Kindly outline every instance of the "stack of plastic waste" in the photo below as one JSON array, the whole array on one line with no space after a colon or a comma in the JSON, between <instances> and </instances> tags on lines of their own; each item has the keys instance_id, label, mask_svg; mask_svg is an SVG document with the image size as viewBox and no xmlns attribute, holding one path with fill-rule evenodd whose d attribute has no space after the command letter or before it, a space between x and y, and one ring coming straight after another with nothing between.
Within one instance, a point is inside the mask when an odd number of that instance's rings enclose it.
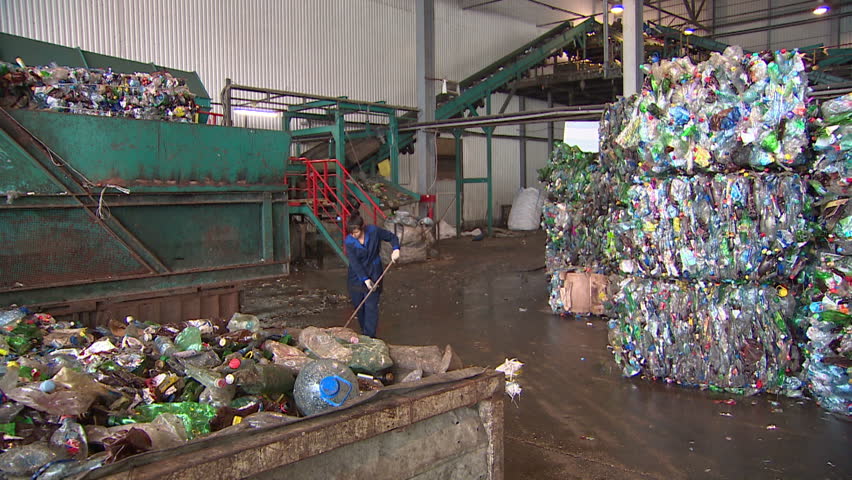
<instances>
[{"instance_id":1,"label":"stack of plastic waste","mask_svg":"<svg viewBox=\"0 0 852 480\"><path fill-rule=\"evenodd\" d=\"M81 114L183 122L194 122L198 107L184 79L174 77L168 72L121 74L111 70L50 66L32 67L0 62L0 106L5 107L48 110Z\"/></svg>"},{"instance_id":2,"label":"stack of plastic waste","mask_svg":"<svg viewBox=\"0 0 852 480\"><path fill-rule=\"evenodd\" d=\"M811 201L805 180L797 174L753 173L739 173L651 178L630 187L626 195L629 200L626 217L616 224L614 229L623 257L620 268L624 273L649 277L734 280L788 280L805 261L801 247L811 239L809 220Z\"/></svg>"},{"instance_id":3,"label":"stack of plastic waste","mask_svg":"<svg viewBox=\"0 0 852 480\"><path fill-rule=\"evenodd\" d=\"M724 172L745 168L761 170L767 167L789 168L803 165L809 161L804 148L809 144L806 132L807 111L806 106L807 79L801 55L794 51L783 50L761 54L744 55L740 47L728 47L723 54L713 53L708 61L694 65L688 57L643 66L646 76L645 84L632 116L616 140L620 147L636 151L640 171L654 175L675 173Z\"/></svg>"},{"instance_id":4,"label":"stack of plastic waste","mask_svg":"<svg viewBox=\"0 0 852 480\"><path fill-rule=\"evenodd\" d=\"M395 356L420 377L433 373L423 359L411 359L380 341L344 328L264 330L257 316L236 313L229 321L193 320L165 326L130 318L93 329L21 308L0 309L0 422L5 452L0 453L0 477L58 478L84 472L142 452L178 446L189 440L213 433L220 434L250 428L286 424L301 417L355 402L364 389L376 390L394 381ZM332 370L317 362L334 362ZM451 366L462 367L447 360L445 371Z\"/></svg>"},{"instance_id":5,"label":"stack of plastic waste","mask_svg":"<svg viewBox=\"0 0 852 480\"><path fill-rule=\"evenodd\" d=\"M701 281L693 283L630 277L624 280L614 301L617 317L609 321L609 336L616 360L625 376L644 375L684 385L747 394L763 391L801 395L801 380L787 373L799 369L799 355L795 343L791 341L786 320L795 314L796 302L785 288L753 284L714 283Z\"/></svg>"},{"instance_id":6,"label":"stack of plastic waste","mask_svg":"<svg viewBox=\"0 0 852 480\"><path fill-rule=\"evenodd\" d=\"M807 289L802 297L806 303L801 310L799 324L806 333L804 349L807 355L806 368L808 387L820 405L829 410L852 416L852 317L849 313L849 305L852 300L852 247L852 205L850 199L849 184L852 180L852 93L823 103L820 112L814 112L812 131L816 159L811 168L812 186L820 214L814 257L807 271Z\"/></svg>"},{"instance_id":7,"label":"stack of plastic waste","mask_svg":"<svg viewBox=\"0 0 852 480\"><path fill-rule=\"evenodd\" d=\"M377 177L372 177L362 173L357 173L357 180L364 190L377 199L380 208L395 210L408 205L415 204L420 200L395 187L387 181Z\"/></svg>"},{"instance_id":8,"label":"stack of plastic waste","mask_svg":"<svg viewBox=\"0 0 852 480\"><path fill-rule=\"evenodd\" d=\"M803 349L807 357L805 366L808 388L820 405L829 410L852 416L852 316L849 311L849 304L852 297L852 257L821 252L810 269L809 288L803 297L811 302L802 308L801 321L802 327L806 329L806 342Z\"/></svg>"},{"instance_id":9,"label":"stack of plastic waste","mask_svg":"<svg viewBox=\"0 0 852 480\"><path fill-rule=\"evenodd\" d=\"M435 236L434 231L435 222L429 217L418 218L408 212L400 210L385 219L384 224L385 229L397 235L401 244L399 263L408 263L427 260L434 255ZM381 255L386 266L389 262L392 248L387 242L383 241Z\"/></svg>"},{"instance_id":10,"label":"stack of plastic waste","mask_svg":"<svg viewBox=\"0 0 852 480\"><path fill-rule=\"evenodd\" d=\"M599 162L596 154L581 151L577 147L558 142L555 147L547 166L539 170L539 180L544 183L547 199L542 209L543 213L541 224L547 235L545 251L546 271L550 278L550 304L554 313L568 313L558 291L562 286L562 273L580 270L591 270L597 272L609 272L603 250L609 225L611 198L607 190L601 190L600 186L610 183L610 175L606 168Z\"/></svg>"},{"instance_id":11,"label":"stack of plastic waste","mask_svg":"<svg viewBox=\"0 0 852 480\"><path fill-rule=\"evenodd\" d=\"M616 360L629 376L639 374L681 384L748 394L761 391L801 394L799 353L790 326L795 315L796 277L805 265L812 236L812 200L804 177L809 163L806 102L807 80L799 53L783 51L745 56L737 46L696 65L686 57L644 66L647 80L629 116L612 111L600 129L616 144L604 147L601 157L615 177L612 188L617 192L611 217L607 253L616 255L619 272L626 276L613 303L614 317L610 324L610 341ZM613 117L624 122L620 128L611 126Z\"/></svg>"}]
</instances>

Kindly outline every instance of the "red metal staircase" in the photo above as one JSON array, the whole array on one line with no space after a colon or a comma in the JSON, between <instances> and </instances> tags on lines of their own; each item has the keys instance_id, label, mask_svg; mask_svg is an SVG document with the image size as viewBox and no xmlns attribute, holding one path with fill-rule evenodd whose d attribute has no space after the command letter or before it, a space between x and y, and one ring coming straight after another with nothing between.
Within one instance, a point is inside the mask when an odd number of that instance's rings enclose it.
<instances>
[{"instance_id":1,"label":"red metal staircase","mask_svg":"<svg viewBox=\"0 0 852 480\"><path fill-rule=\"evenodd\" d=\"M337 159L313 159L293 157L289 159L288 172L285 180L289 186L288 192L289 204L291 214L305 215L313 222L318 230L339 256L347 263L344 241L346 233L346 224L353 215L358 214L363 215L366 224L371 220L375 224L387 217L374 199L367 193Z\"/></svg>"}]
</instances>

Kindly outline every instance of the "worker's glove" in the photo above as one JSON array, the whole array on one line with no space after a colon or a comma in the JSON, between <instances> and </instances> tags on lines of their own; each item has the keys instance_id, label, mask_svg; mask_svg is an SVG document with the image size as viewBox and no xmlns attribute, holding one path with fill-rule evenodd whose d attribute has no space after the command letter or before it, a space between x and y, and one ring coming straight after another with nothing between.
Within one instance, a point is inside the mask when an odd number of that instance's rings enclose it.
<instances>
[{"instance_id":1,"label":"worker's glove","mask_svg":"<svg viewBox=\"0 0 852 480\"><path fill-rule=\"evenodd\" d=\"M390 256L392 262L396 262L399 259L400 255L400 250L398 249L394 249L391 254L391 258Z\"/></svg>"},{"instance_id":2,"label":"worker's glove","mask_svg":"<svg viewBox=\"0 0 852 480\"><path fill-rule=\"evenodd\" d=\"M374 286L374 284L372 280L370 279L368 279L364 281L364 283L368 289L369 290L373 290Z\"/></svg>"}]
</instances>

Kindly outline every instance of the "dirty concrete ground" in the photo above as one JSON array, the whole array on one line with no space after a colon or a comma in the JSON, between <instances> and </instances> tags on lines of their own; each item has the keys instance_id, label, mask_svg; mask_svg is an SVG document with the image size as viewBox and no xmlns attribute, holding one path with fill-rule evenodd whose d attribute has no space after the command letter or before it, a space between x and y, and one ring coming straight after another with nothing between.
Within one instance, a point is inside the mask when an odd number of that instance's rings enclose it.
<instances>
[{"instance_id":1,"label":"dirty concrete ground","mask_svg":"<svg viewBox=\"0 0 852 480\"><path fill-rule=\"evenodd\" d=\"M607 349L607 329L604 320L553 316L549 309L546 280L543 268L544 235L540 232L516 238L489 238L477 243L465 238L440 242L441 257L430 262L391 267L382 299L379 336L392 344L451 344L467 365L494 367L513 356L526 363L520 378L524 391L515 402L507 400L505 410L505 475L507 479L761 479L852 479L850 448L852 421L827 413L810 400L771 396L739 397L621 377ZM245 306L280 326L341 326L353 311L345 296L345 269L299 272L277 282L268 282L246 293Z\"/></svg>"}]
</instances>

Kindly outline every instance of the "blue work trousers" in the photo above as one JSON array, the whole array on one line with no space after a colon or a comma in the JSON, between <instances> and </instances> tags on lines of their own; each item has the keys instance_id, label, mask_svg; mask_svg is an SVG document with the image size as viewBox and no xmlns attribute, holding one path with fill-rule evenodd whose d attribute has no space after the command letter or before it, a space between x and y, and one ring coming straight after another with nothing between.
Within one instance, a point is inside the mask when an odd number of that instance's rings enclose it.
<instances>
[{"instance_id":1,"label":"blue work trousers","mask_svg":"<svg viewBox=\"0 0 852 480\"><path fill-rule=\"evenodd\" d=\"M379 304L381 292L377 290L372 293L358 312L358 320L362 334L371 337L376 337L378 322ZM353 307L356 308L361 304L368 292L367 290L362 287L360 288L350 288L349 291Z\"/></svg>"}]
</instances>

